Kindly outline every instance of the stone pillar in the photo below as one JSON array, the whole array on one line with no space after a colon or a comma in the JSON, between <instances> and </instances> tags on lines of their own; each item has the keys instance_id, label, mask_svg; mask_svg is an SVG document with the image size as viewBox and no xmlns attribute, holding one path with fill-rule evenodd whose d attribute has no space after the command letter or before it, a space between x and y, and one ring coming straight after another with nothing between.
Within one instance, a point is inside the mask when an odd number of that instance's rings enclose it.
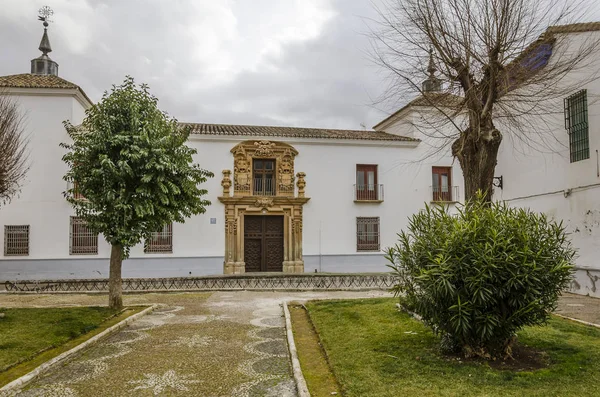
<instances>
[{"instance_id":1,"label":"stone pillar","mask_svg":"<svg viewBox=\"0 0 600 397\"><path fill-rule=\"evenodd\" d=\"M223 196L225 197L229 197L230 195L230 188L232 183L230 178L231 172L230 170L223 170L222 172L223 176L222 183L221 181L221 185L223 188Z\"/></svg>"},{"instance_id":2,"label":"stone pillar","mask_svg":"<svg viewBox=\"0 0 600 397\"><path fill-rule=\"evenodd\" d=\"M303 241L302 240L303 227L302 212L302 207L296 207L294 210L295 213L294 220L293 236L294 240L294 273L303 273L304 271L303 251L302 246Z\"/></svg>"},{"instance_id":3,"label":"stone pillar","mask_svg":"<svg viewBox=\"0 0 600 397\"><path fill-rule=\"evenodd\" d=\"M283 273L294 273L295 269L294 250L294 244L293 221L293 210L291 211L286 211L284 217L284 229L285 240L287 237L287 241L284 240L284 256L283 267L282 269Z\"/></svg>"},{"instance_id":4,"label":"stone pillar","mask_svg":"<svg viewBox=\"0 0 600 397\"><path fill-rule=\"evenodd\" d=\"M235 213L235 207L231 205L226 205L225 214L225 246L224 269L224 274L239 274L245 272L245 263L239 261L240 249L240 244L238 243L239 237L239 233L238 220Z\"/></svg>"},{"instance_id":5,"label":"stone pillar","mask_svg":"<svg viewBox=\"0 0 600 397\"><path fill-rule=\"evenodd\" d=\"M306 183L304 177L305 179L306 174L302 172L300 172L296 174L297 178L298 196L298 197L302 198L305 197L305 189Z\"/></svg>"}]
</instances>

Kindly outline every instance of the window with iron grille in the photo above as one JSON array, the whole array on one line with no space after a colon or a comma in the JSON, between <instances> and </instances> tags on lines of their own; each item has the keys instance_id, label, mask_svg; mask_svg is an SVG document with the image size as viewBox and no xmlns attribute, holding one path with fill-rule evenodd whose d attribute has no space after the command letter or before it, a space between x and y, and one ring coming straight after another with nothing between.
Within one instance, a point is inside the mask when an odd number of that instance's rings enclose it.
<instances>
[{"instance_id":1,"label":"window with iron grille","mask_svg":"<svg viewBox=\"0 0 600 397\"><path fill-rule=\"evenodd\" d=\"M589 158L589 138L588 121L587 98L587 90L584 89L572 95L565 99L565 127L569 135L570 159L571 163L587 159Z\"/></svg>"},{"instance_id":2,"label":"window with iron grille","mask_svg":"<svg viewBox=\"0 0 600 397\"><path fill-rule=\"evenodd\" d=\"M29 255L29 225L5 225L4 230L4 256L24 256Z\"/></svg>"},{"instance_id":3,"label":"window with iron grille","mask_svg":"<svg viewBox=\"0 0 600 397\"><path fill-rule=\"evenodd\" d=\"M153 232L150 239L145 241L144 252L147 253L173 253L173 240L172 223L171 223L164 226L162 230L158 232Z\"/></svg>"},{"instance_id":4,"label":"window with iron grille","mask_svg":"<svg viewBox=\"0 0 600 397\"><path fill-rule=\"evenodd\" d=\"M92 232L87 226L84 219L73 216L70 219L70 255L87 254L98 254L98 234Z\"/></svg>"},{"instance_id":5,"label":"window with iron grille","mask_svg":"<svg viewBox=\"0 0 600 397\"><path fill-rule=\"evenodd\" d=\"M380 236L379 217L357 217L357 251L380 251Z\"/></svg>"}]
</instances>

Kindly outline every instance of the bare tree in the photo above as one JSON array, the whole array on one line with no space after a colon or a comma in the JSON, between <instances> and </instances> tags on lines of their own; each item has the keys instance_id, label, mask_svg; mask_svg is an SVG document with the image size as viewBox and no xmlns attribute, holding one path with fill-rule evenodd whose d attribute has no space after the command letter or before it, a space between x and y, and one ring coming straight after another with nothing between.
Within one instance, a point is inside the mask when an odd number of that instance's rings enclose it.
<instances>
[{"instance_id":1,"label":"bare tree","mask_svg":"<svg viewBox=\"0 0 600 397\"><path fill-rule=\"evenodd\" d=\"M568 73L587 67L594 60L591 56L599 47L599 36L587 35L585 40L567 43L567 33L585 31L590 25L573 25L586 13L585 1L551 0L381 0L383 4L375 7L379 17L370 24L374 58L391 76L389 87L380 100L384 101L411 93L421 94L438 117L428 119L430 137L438 139L437 149L451 145L452 154L459 162L463 171L466 199L472 198L479 189L491 200L493 181L499 147L504 135L526 145L539 145L553 138L543 134L546 118L540 116L562 111L560 98L598 77L597 73L587 74L584 80L563 82ZM437 72L445 83L442 92L430 93L421 84L428 70L432 80Z\"/></svg>"},{"instance_id":2,"label":"bare tree","mask_svg":"<svg viewBox=\"0 0 600 397\"><path fill-rule=\"evenodd\" d=\"M9 202L21 189L23 180L29 168L27 146L27 141L25 137L23 117L16 102L7 95L0 93L0 205Z\"/></svg>"}]
</instances>

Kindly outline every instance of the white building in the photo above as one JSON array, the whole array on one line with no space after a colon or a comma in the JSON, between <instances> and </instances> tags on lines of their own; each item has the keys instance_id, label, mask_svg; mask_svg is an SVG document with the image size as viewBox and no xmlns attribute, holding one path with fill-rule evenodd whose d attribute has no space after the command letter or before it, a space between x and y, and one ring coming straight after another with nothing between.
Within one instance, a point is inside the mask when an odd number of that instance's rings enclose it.
<instances>
[{"instance_id":1,"label":"white building","mask_svg":"<svg viewBox=\"0 0 600 397\"><path fill-rule=\"evenodd\" d=\"M147 245L135 246L123 266L123 277L164 277L264 271L304 272L367 272L388 270L382 250L396 242L396 233L405 227L408 217L432 201L442 201L451 206L463 196L462 173L447 149L432 156L432 147L414 124L430 110L419 97L368 131L189 123L193 131L188 144L198 150L195 161L216 174L206 184L212 204L204 214L167 228ZM79 124L90 101L81 88L56 76L57 67L35 69L40 58L32 61L32 74L0 77L0 86L18 101L26 113L32 164L23 192L8 205L0 208L0 238L5 244L0 260L0 280L108 277L109 246L101 237L93 236L73 216L73 210L64 198L66 165L60 160L64 152L58 144L69 139L62 125L63 119ZM564 82L589 81L583 93L578 89L566 103L576 106L566 113L576 125L566 131L564 114L548 115L544 120L555 139L551 153L516 146L506 135L500 149L496 176L502 176L502 188L495 189L494 198L527 207L564 221L579 252L574 292L600 296L596 285L600 276L600 104L592 99L600 95L600 81L592 79L599 67L573 72ZM555 34L566 35L576 43L600 33L600 23L553 28ZM439 82L430 78L423 83L428 90L437 91ZM548 62L552 62L559 48L553 48Z\"/></svg>"},{"instance_id":2,"label":"white building","mask_svg":"<svg viewBox=\"0 0 600 397\"><path fill-rule=\"evenodd\" d=\"M565 97L548 99L555 104L547 103L546 108L560 110L554 114L544 114L539 129L528 134L534 141L532 145L521 144L517 139L504 139L500 147L496 175L502 176L503 187L495 191L494 197L498 200L504 200L512 205L530 208L564 222L574 246L578 249L577 270L572 288L574 292L600 297L600 164L599 160L600 136L600 52L593 51L590 58L565 76L561 82ZM589 47L600 41L600 23L589 23L550 28L552 33L561 37L553 47L548 62L552 63L564 51L576 51L584 46Z\"/></svg>"},{"instance_id":3,"label":"white building","mask_svg":"<svg viewBox=\"0 0 600 397\"><path fill-rule=\"evenodd\" d=\"M447 154L421 161L428 148L414 131L401 132L389 126L412 112L410 106L378 126L379 131L201 124L189 123L193 131L188 144L197 149L196 162L216 175L205 184L212 204L205 214L168 227L148 244L134 247L123 266L123 277L191 276L262 271L307 272L367 272L387 270L383 249L396 243L396 234L405 226L408 217L433 200L451 203L459 200L462 193L461 171ZM21 194L0 210L0 240L5 242L0 258L0 280L83 278L107 277L110 247L103 239L88 232L62 194L68 185L61 179L67 170L61 159L65 151L58 145L69 140L62 122L80 123L91 102L80 87L57 76L58 65L47 57L50 47L46 31L39 49L45 54L32 61L31 73L0 77L0 87L17 100L27 118L27 132L30 137L31 167Z\"/></svg>"}]
</instances>

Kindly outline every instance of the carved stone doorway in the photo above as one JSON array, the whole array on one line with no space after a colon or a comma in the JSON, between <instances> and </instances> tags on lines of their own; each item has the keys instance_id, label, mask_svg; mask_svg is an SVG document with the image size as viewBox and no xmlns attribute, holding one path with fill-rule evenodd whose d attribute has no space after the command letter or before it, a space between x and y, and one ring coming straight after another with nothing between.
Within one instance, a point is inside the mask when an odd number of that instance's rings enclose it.
<instances>
[{"instance_id":1,"label":"carved stone doorway","mask_svg":"<svg viewBox=\"0 0 600 397\"><path fill-rule=\"evenodd\" d=\"M268 216L246 215L244 221L244 236L245 272L283 272L284 250L284 220L283 216Z\"/></svg>"}]
</instances>

